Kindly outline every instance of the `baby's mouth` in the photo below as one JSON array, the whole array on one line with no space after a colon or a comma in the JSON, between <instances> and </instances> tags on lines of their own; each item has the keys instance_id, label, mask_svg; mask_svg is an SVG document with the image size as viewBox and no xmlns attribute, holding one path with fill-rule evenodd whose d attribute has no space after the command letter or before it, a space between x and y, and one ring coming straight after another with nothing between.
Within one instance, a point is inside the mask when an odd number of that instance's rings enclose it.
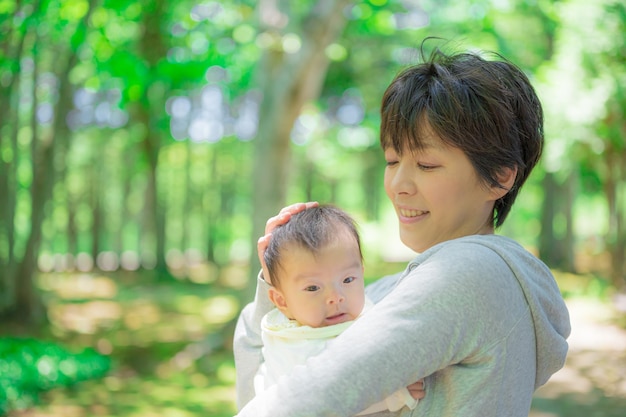
<instances>
[{"instance_id":1,"label":"baby's mouth","mask_svg":"<svg viewBox=\"0 0 626 417\"><path fill-rule=\"evenodd\" d=\"M346 313L340 313L332 316L327 317L326 320L328 322L333 323L337 323L345 321L347 321L347 317L348 317Z\"/></svg>"}]
</instances>

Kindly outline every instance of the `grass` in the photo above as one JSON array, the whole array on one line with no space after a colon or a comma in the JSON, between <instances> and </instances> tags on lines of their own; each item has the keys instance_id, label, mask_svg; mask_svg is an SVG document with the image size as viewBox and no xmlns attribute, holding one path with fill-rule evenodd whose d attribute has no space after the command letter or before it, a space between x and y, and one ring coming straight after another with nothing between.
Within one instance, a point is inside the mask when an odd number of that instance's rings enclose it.
<instances>
[{"instance_id":1,"label":"grass","mask_svg":"<svg viewBox=\"0 0 626 417\"><path fill-rule=\"evenodd\" d=\"M110 360L110 369L104 376L50 389L39 396L40 402L33 406L32 402L14 403L15 408L6 417L98 416L133 417L183 417L201 415L216 417L229 417L235 414L235 371L232 353L233 324L243 304L240 298L243 271L230 267L225 274L202 284L179 280L156 284L149 274L125 273L89 274L65 273L43 274L38 281L47 306L49 325L42 329L20 329L0 323L0 333L8 332L51 341L69 351L92 349ZM626 399L606 392L598 385L583 396L566 391L558 395L535 398L532 417L622 416ZM565 296L595 298L606 304L612 297L611 287L597 276L567 274L554 271ZM401 271L405 264L383 264L370 266L366 269L367 279Z\"/></svg>"},{"instance_id":2,"label":"grass","mask_svg":"<svg viewBox=\"0 0 626 417\"><path fill-rule=\"evenodd\" d=\"M75 385L50 389L40 396L41 401L34 408L29 401L14 402L16 408L7 416L117 416L162 416L181 417L201 414L219 417L235 414L234 397L235 372L231 344L233 324L241 307L237 290L220 281L202 285L176 280L166 283L152 284L149 276L137 274L64 274L43 274L39 280L48 310L49 326L34 332L33 336L43 339L52 339L66 348L92 348L112 361L110 370L104 377L88 380ZM22 328L21 333L31 332Z\"/></svg>"}]
</instances>

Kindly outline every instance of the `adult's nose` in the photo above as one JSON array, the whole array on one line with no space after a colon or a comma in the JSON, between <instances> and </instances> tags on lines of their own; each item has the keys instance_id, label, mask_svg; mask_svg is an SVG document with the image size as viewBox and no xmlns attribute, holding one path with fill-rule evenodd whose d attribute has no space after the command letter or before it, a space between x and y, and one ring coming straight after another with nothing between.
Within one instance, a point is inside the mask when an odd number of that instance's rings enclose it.
<instances>
[{"instance_id":1,"label":"adult's nose","mask_svg":"<svg viewBox=\"0 0 626 417\"><path fill-rule=\"evenodd\" d=\"M417 189L415 181L415 173L412 166L405 161L400 161L391 174L390 183L389 181L390 191L395 195L410 195L415 193Z\"/></svg>"}]
</instances>

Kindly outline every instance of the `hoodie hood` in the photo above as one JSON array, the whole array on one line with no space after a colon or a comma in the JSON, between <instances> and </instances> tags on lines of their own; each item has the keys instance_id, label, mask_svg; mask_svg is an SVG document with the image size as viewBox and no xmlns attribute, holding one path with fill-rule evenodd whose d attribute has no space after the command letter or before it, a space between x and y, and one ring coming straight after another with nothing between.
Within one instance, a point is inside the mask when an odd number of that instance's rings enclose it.
<instances>
[{"instance_id":1,"label":"hoodie hood","mask_svg":"<svg viewBox=\"0 0 626 417\"><path fill-rule=\"evenodd\" d=\"M563 367L568 349L567 339L571 332L569 313L556 282L548 267L513 240L502 236L491 235L487 236L475 236L464 238L492 249L507 263L517 280L529 306L534 326L536 345L536 368L535 389L547 382L551 375Z\"/></svg>"}]
</instances>

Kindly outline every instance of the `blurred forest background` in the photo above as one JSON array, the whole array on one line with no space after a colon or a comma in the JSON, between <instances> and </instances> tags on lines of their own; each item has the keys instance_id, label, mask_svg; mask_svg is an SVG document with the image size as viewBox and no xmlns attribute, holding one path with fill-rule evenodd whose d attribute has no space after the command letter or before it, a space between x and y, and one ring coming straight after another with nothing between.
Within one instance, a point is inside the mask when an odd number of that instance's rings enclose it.
<instances>
[{"instance_id":1,"label":"blurred forest background","mask_svg":"<svg viewBox=\"0 0 626 417\"><path fill-rule=\"evenodd\" d=\"M379 104L384 88L401 69L418 61L421 40L432 35L447 40L426 42L426 49L496 51L525 69L544 103L547 142L542 164L535 170L501 232L519 240L553 268L566 297L592 296L619 309L626 280L626 6L622 0L302 0L217 1L159 0L0 0L0 331L7 347L0 359L0 413L16 408L21 415L137 415L145 416L232 415L234 374L231 347L233 324L241 307L252 298L257 265L255 246L267 219L287 203L312 200L335 203L356 217L363 233L368 279L398 271L411 255L390 233L397 225L382 188L383 158L378 144ZM39 339L70 350L91 348L113 361L79 377L47 350L32 344ZM16 383L33 367L32 395ZM31 414L39 391L66 385L49 392L35 413ZM566 415L591 415L578 404L570 404ZM625 307L615 319L624 325ZM8 358L22 361L20 372ZM76 377L62 384L62 374ZM626 381L626 371L616 377Z\"/></svg>"}]
</instances>

